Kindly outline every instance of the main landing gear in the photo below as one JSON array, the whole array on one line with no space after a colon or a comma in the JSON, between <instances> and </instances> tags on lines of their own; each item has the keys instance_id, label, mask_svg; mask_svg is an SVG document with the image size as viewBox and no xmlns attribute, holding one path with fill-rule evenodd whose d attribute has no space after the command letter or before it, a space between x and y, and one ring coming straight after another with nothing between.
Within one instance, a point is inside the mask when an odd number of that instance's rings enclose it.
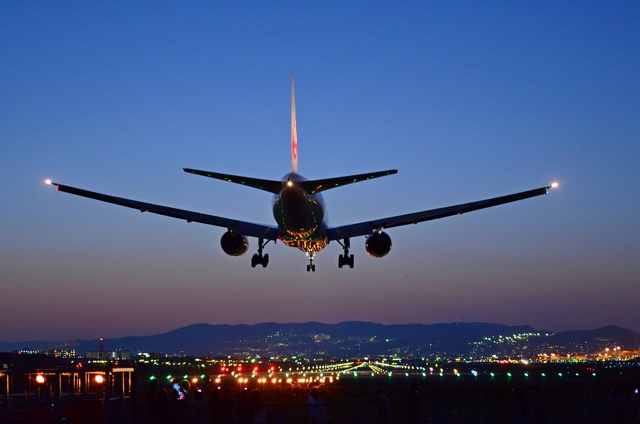
<instances>
[{"instance_id":1,"label":"main landing gear","mask_svg":"<svg viewBox=\"0 0 640 424\"><path fill-rule=\"evenodd\" d=\"M342 266L348 266L353 269L354 265L354 254L349 255L350 239L346 238L342 244L338 239L338 243L343 247L344 251L344 255L342 254L339 255L338 264L339 269L344 267Z\"/></svg>"},{"instance_id":2,"label":"main landing gear","mask_svg":"<svg viewBox=\"0 0 640 424\"><path fill-rule=\"evenodd\" d=\"M262 265L263 268L266 268L269 262L269 255L267 254L263 255L263 249L269 241L265 242L262 238L259 238L258 245L258 253L253 255L251 261L251 266L255 268L258 265Z\"/></svg>"}]
</instances>

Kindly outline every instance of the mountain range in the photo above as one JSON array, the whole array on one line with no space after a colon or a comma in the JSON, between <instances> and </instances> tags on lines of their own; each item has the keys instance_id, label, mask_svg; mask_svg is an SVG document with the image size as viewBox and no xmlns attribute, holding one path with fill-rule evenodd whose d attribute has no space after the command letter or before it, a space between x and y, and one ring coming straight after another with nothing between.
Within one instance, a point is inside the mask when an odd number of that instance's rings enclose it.
<instances>
[{"instance_id":1,"label":"mountain range","mask_svg":"<svg viewBox=\"0 0 640 424\"><path fill-rule=\"evenodd\" d=\"M608 326L593 330L566 331L557 333L535 330L529 326L508 326L499 324L477 323L408 324L386 325L368 322L349 321L336 324L326 324L315 322L282 324L278 323L264 323L252 325L224 325L194 324L158 335L107 339L103 341L105 351L129 350L133 354L144 352L165 355L198 356L265 357L269 358L302 357L306 358L329 357L396 356L406 358L433 357L462 357L466 358L532 356L543 353L582 355L602 352L607 348L619 347L623 350L640 350L640 334L615 326ZM100 342L96 340L80 340L71 342L29 341L13 343L0 343L0 351L75 349L78 356L85 356L87 352L98 351Z\"/></svg>"}]
</instances>

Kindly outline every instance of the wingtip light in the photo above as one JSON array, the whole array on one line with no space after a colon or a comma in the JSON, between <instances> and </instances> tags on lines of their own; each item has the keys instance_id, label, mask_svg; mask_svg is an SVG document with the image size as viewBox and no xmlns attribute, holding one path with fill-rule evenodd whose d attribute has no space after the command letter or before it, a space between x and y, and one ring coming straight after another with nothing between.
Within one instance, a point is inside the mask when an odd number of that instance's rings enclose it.
<instances>
[{"instance_id":1,"label":"wingtip light","mask_svg":"<svg viewBox=\"0 0 640 424\"><path fill-rule=\"evenodd\" d=\"M51 179L47 179L43 182L45 182L45 184L50 185L52 185L52 181Z\"/></svg>"},{"instance_id":2,"label":"wingtip light","mask_svg":"<svg viewBox=\"0 0 640 424\"><path fill-rule=\"evenodd\" d=\"M559 185L559 183L557 182L552 182L550 187L553 188L557 188Z\"/></svg>"}]
</instances>

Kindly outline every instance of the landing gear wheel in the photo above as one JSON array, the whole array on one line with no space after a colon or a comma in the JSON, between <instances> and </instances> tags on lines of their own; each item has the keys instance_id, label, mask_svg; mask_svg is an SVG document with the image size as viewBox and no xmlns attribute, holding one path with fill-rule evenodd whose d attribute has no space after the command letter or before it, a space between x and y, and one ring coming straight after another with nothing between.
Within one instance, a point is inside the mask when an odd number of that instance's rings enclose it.
<instances>
[{"instance_id":1,"label":"landing gear wheel","mask_svg":"<svg viewBox=\"0 0 640 424\"><path fill-rule=\"evenodd\" d=\"M338 263L338 267L341 268L345 265L344 258L344 257L341 253L339 256Z\"/></svg>"},{"instance_id":2,"label":"landing gear wheel","mask_svg":"<svg viewBox=\"0 0 640 424\"><path fill-rule=\"evenodd\" d=\"M267 254L265 254L262 259L261 263L264 269L265 268L266 268L269 262L269 255Z\"/></svg>"},{"instance_id":3,"label":"landing gear wheel","mask_svg":"<svg viewBox=\"0 0 640 424\"><path fill-rule=\"evenodd\" d=\"M307 265L307 272L311 271L314 272L315 272L315 266L314 264L311 264Z\"/></svg>"},{"instance_id":4,"label":"landing gear wheel","mask_svg":"<svg viewBox=\"0 0 640 424\"><path fill-rule=\"evenodd\" d=\"M251 265L254 269L259 262L260 264L260 256L259 258L258 254L254 254L252 257L251 261Z\"/></svg>"},{"instance_id":5,"label":"landing gear wheel","mask_svg":"<svg viewBox=\"0 0 640 424\"><path fill-rule=\"evenodd\" d=\"M349 257L348 263L349 261L349 266L350 268L354 268L354 256L352 253Z\"/></svg>"}]
</instances>

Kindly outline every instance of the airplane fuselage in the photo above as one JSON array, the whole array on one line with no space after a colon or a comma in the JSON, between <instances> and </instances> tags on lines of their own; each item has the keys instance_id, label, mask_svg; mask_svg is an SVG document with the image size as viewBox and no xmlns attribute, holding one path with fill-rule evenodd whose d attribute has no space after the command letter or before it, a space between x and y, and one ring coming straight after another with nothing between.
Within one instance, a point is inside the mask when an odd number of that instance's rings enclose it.
<instances>
[{"instance_id":1,"label":"airplane fuselage","mask_svg":"<svg viewBox=\"0 0 640 424\"><path fill-rule=\"evenodd\" d=\"M278 238L291 247L296 247L312 256L327 245L327 227L328 227L326 210L323 198L319 193L311 194L298 184L307 180L299 174L289 173L282 179L283 183L282 190L273 197L273 214L278 226Z\"/></svg>"}]
</instances>

